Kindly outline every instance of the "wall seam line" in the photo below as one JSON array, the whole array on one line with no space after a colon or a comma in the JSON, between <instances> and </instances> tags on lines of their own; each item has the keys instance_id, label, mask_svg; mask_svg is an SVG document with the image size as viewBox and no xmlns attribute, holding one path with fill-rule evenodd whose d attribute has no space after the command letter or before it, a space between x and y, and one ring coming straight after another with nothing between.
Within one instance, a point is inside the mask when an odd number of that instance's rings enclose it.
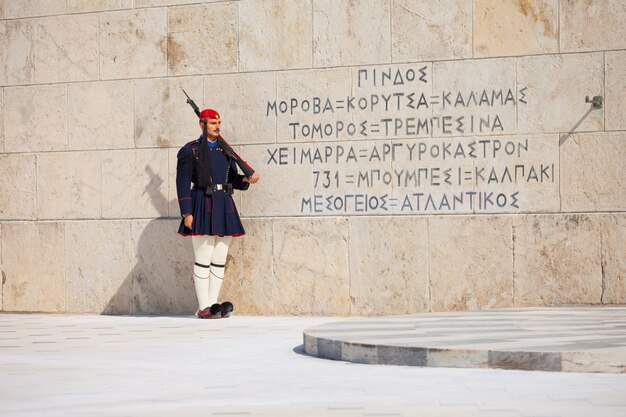
<instances>
[{"instance_id":1,"label":"wall seam line","mask_svg":"<svg viewBox=\"0 0 626 417\"><path fill-rule=\"evenodd\" d=\"M237 73L241 73L241 67L242 69L241 62L241 15L241 9L239 1L237 4Z\"/></svg>"},{"instance_id":2,"label":"wall seam line","mask_svg":"<svg viewBox=\"0 0 626 417\"><path fill-rule=\"evenodd\" d=\"M605 226L604 228L605 223L605 219L603 217L600 230L600 257L601 279L601 291L599 303L600 305L604 304L606 285L606 278L605 274L606 274L605 268L604 257L604 248Z\"/></svg>"},{"instance_id":3,"label":"wall seam line","mask_svg":"<svg viewBox=\"0 0 626 417\"><path fill-rule=\"evenodd\" d=\"M426 220L427 236L427 260L428 282L428 311L431 312L433 311L432 288L432 284L431 261L431 251L430 228L430 223L433 216L427 216Z\"/></svg>"},{"instance_id":4,"label":"wall seam line","mask_svg":"<svg viewBox=\"0 0 626 417\"><path fill-rule=\"evenodd\" d=\"M165 72L167 77L169 78L170 74L169 57L169 19L170 7L165 7Z\"/></svg>"},{"instance_id":5,"label":"wall seam line","mask_svg":"<svg viewBox=\"0 0 626 417\"><path fill-rule=\"evenodd\" d=\"M102 14L98 14L97 18L98 30L98 81L102 81L102 21L101 23Z\"/></svg>"},{"instance_id":6,"label":"wall seam line","mask_svg":"<svg viewBox=\"0 0 626 417\"><path fill-rule=\"evenodd\" d=\"M516 233L515 226L512 222L511 226L511 230L512 252L512 306L515 307L517 302L516 297L516 278L515 261L516 251L515 253L516 245Z\"/></svg>"},{"instance_id":7,"label":"wall seam line","mask_svg":"<svg viewBox=\"0 0 626 417\"><path fill-rule=\"evenodd\" d=\"M65 297L63 309L63 312L68 313L68 279L67 268L68 264L67 259L67 233L66 229L67 225L67 222L61 222L63 229L63 235L64 257L64 268L63 266L64 274L64 291Z\"/></svg>"},{"instance_id":8,"label":"wall seam line","mask_svg":"<svg viewBox=\"0 0 626 417\"><path fill-rule=\"evenodd\" d=\"M128 275L130 282L129 288L128 311L132 314L137 314L135 310L135 306L133 302L134 295L135 281L135 277L133 265L134 246L135 244L133 237L132 229L133 221L129 219L128 224L128 229L129 237L128 241L131 247L129 248L128 255Z\"/></svg>"},{"instance_id":9,"label":"wall seam line","mask_svg":"<svg viewBox=\"0 0 626 417\"><path fill-rule=\"evenodd\" d=\"M395 1L396 0L389 0L389 50L390 64L391 66L394 62L393 49L393 5Z\"/></svg>"},{"instance_id":10,"label":"wall seam line","mask_svg":"<svg viewBox=\"0 0 626 417\"><path fill-rule=\"evenodd\" d=\"M317 0L311 0L311 69L315 69L315 25L314 2Z\"/></svg>"},{"instance_id":11,"label":"wall seam line","mask_svg":"<svg viewBox=\"0 0 626 417\"><path fill-rule=\"evenodd\" d=\"M65 129L65 134L66 138L65 149L66 153L69 150L70 146L69 140L70 132L69 134L70 128L69 130L70 116L69 117L70 108L69 85L65 84L65 95L66 99L65 108L65 118L66 122Z\"/></svg>"},{"instance_id":12,"label":"wall seam line","mask_svg":"<svg viewBox=\"0 0 626 417\"><path fill-rule=\"evenodd\" d=\"M101 183L100 194L100 220L104 220L104 153L106 152L100 152L100 169L101 167L100 174Z\"/></svg>"},{"instance_id":13,"label":"wall seam line","mask_svg":"<svg viewBox=\"0 0 626 417\"><path fill-rule=\"evenodd\" d=\"M607 75L606 67L607 69L606 51L603 51L603 66L602 71L603 69L602 91L603 101L605 102L606 100L607 86L606 88L607 83L606 78L607 80ZM603 117L603 131L605 132L607 131L606 116L606 102L603 107L602 109Z\"/></svg>"},{"instance_id":14,"label":"wall seam line","mask_svg":"<svg viewBox=\"0 0 626 417\"><path fill-rule=\"evenodd\" d=\"M34 214L32 219L34 219L31 221L39 221L39 212L38 207L39 203L38 194L39 173L39 154L34 154L35 160L35 175L34 188L35 186L34 195Z\"/></svg>"},{"instance_id":15,"label":"wall seam line","mask_svg":"<svg viewBox=\"0 0 626 417\"><path fill-rule=\"evenodd\" d=\"M2 139L2 150L1 148L2 156L6 154L5 150L6 134L5 132L6 128L6 123L4 122L5 116L4 106L5 106L4 94L5 88L2 86L0 86L0 107L2 110L2 116L1 114L2 119L1 121L2 129L0 132L0 136Z\"/></svg>"},{"instance_id":16,"label":"wall seam line","mask_svg":"<svg viewBox=\"0 0 626 417\"><path fill-rule=\"evenodd\" d=\"M474 16L475 0L472 0L471 15L471 31L472 35L471 40L471 56L473 60L475 58L474 43L475 34L474 25Z\"/></svg>"},{"instance_id":17,"label":"wall seam line","mask_svg":"<svg viewBox=\"0 0 626 417\"><path fill-rule=\"evenodd\" d=\"M272 258L271 262L272 282L271 289L272 305L272 312L274 315L278 314L278 311L276 303L276 296L275 298L276 290L276 248L274 228L275 224L275 218L270 218L271 241L272 249Z\"/></svg>"},{"instance_id":18,"label":"wall seam line","mask_svg":"<svg viewBox=\"0 0 626 417\"><path fill-rule=\"evenodd\" d=\"M351 249L351 232L352 222L350 218L346 218L348 224L347 227L347 249L348 283L348 313L351 317L353 315L353 311L352 290L352 284Z\"/></svg>"},{"instance_id":19,"label":"wall seam line","mask_svg":"<svg viewBox=\"0 0 626 417\"><path fill-rule=\"evenodd\" d=\"M560 54L561 52L561 40L562 42L561 35L561 1L563 0L558 0L557 7L557 28L558 32L557 47L557 53Z\"/></svg>"},{"instance_id":20,"label":"wall seam line","mask_svg":"<svg viewBox=\"0 0 626 417\"><path fill-rule=\"evenodd\" d=\"M316 67L309 68L305 67L289 68L262 69L245 71L240 71L241 74L274 73L301 71L312 71L322 69L365 68L396 64L401 65L445 63L453 63L472 62L488 60L516 59L529 57L533 57L537 58L542 57L598 54L604 52L626 52L625 48L591 51L578 51L558 53L550 53L519 55L509 55L453 59L449 58L443 59L417 60L405 61L394 63L368 64L352 64ZM29 83L9 83L1 85L3 87L37 87L60 84L68 84L85 83L101 81L146 80L165 78L180 78L196 76L209 76L232 75L238 72L200 72L198 73L180 74L166 75L168 74L154 75L131 76L78 80L61 80L41 82L34 81Z\"/></svg>"}]
</instances>

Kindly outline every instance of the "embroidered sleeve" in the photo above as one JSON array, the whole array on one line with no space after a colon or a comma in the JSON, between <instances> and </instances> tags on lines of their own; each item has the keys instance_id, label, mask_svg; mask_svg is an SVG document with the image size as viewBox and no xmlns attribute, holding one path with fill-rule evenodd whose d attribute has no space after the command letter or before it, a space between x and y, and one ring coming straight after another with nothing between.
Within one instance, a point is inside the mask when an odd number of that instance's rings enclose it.
<instances>
[{"instance_id":1,"label":"embroidered sleeve","mask_svg":"<svg viewBox=\"0 0 626 417\"><path fill-rule=\"evenodd\" d=\"M243 175L239 174L236 162L231 159L230 162L230 166L229 177L234 189L243 190L247 190L250 184L242 180L246 177Z\"/></svg>"},{"instance_id":2,"label":"embroidered sleeve","mask_svg":"<svg viewBox=\"0 0 626 417\"><path fill-rule=\"evenodd\" d=\"M178 200L181 216L183 216L188 213L192 213L191 182L193 167L193 158L189 147L183 147L178 153L177 157L176 180L176 184Z\"/></svg>"}]
</instances>

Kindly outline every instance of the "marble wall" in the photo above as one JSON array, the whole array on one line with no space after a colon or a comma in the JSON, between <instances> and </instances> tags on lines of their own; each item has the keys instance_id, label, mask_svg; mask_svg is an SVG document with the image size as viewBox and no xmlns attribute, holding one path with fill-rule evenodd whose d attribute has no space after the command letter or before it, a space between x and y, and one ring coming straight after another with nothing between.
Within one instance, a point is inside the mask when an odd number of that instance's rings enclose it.
<instances>
[{"instance_id":1,"label":"marble wall","mask_svg":"<svg viewBox=\"0 0 626 417\"><path fill-rule=\"evenodd\" d=\"M196 308L191 272L193 259L190 241L175 234L179 220L175 181L176 151L199 134L196 117L186 103L182 88L201 106L220 110L223 134L261 176L261 182L235 197L248 235L236 239L230 250L222 298L234 301L238 313L269 315L387 315L419 312L574 304L626 304L626 73L626 0L517 0L230 0L3 0L0 4L0 305L1 311L81 312L116 314L192 314ZM600 109L585 99L602 96Z\"/></svg>"}]
</instances>

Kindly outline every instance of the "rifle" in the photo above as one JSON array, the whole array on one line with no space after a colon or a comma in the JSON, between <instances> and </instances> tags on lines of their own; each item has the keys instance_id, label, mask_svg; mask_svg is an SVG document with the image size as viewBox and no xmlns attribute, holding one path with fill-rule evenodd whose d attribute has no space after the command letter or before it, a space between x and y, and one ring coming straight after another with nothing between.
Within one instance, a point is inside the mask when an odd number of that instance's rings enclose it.
<instances>
[{"instance_id":1,"label":"rifle","mask_svg":"<svg viewBox=\"0 0 626 417\"><path fill-rule=\"evenodd\" d=\"M226 153L228 155L233 159L242 171L246 177L250 178L254 173L254 169L241 158L232 148L220 134L217 138L218 143ZM182 90L187 98L186 102L191 106L198 118L200 118L200 110L193 100L189 96L183 88ZM203 132L204 136L206 141L206 131Z\"/></svg>"}]
</instances>

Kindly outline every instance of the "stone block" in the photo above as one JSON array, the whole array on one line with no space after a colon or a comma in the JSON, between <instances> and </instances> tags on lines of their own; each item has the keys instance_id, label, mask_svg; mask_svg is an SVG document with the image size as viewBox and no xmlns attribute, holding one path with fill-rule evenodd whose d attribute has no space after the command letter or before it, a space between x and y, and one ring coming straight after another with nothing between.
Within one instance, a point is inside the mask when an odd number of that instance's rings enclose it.
<instances>
[{"instance_id":1,"label":"stone block","mask_svg":"<svg viewBox=\"0 0 626 417\"><path fill-rule=\"evenodd\" d=\"M343 342L341 350L341 360L355 363L374 364L378 364L378 346L374 344L348 343Z\"/></svg>"},{"instance_id":2,"label":"stone block","mask_svg":"<svg viewBox=\"0 0 626 417\"><path fill-rule=\"evenodd\" d=\"M280 291L276 287L274 270L273 249L272 221L263 219L242 219L247 234L242 237L235 238L230 246L225 277L220 297L221 301L228 300L234 303L236 314L265 315L275 314L275 293Z\"/></svg>"},{"instance_id":3,"label":"stone block","mask_svg":"<svg viewBox=\"0 0 626 417\"><path fill-rule=\"evenodd\" d=\"M452 367L475 368L487 368L489 364L488 350L456 349L434 349L428 349L427 358L427 365L430 367Z\"/></svg>"},{"instance_id":4,"label":"stone block","mask_svg":"<svg viewBox=\"0 0 626 417\"><path fill-rule=\"evenodd\" d=\"M626 159L626 134L622 132L614 133L592 133L572 135L565 140L561 147L561 211L626 211L626 194L624 187L626 183L626 172L623 167Z\"/></svg>"},{"instance_id":5,"label":"stone block","mask_svg":"<svg viewBox=\"0 0 626 417\"><path fill-rule=\"evenodd\" d=\"M3 224L2 231L2 251L3 307L4 311L45 312L64 312L66 307L65 300L65 266L64 239L64 228L61 223L8 222Z\"/></svg>"},{"instance_id":6,"label":"stone block","mask_svg":"<svg viewBox=\"0 0 626 417\"><path fill-rule=\"evenodd\" d=\"M102 79L163 76L167 75L167 25L166 8L150 8L125 11L119 11L104 13L99 16L100 46L100 74Z\"/></svg>"},{"instance_id":7,"label":"stone block","mask_svg":"<svg viewBox=\"0 0 626 417\"><path fill-rule=\"evenodd\" d=\"M626 373L626 355L623 351L617 350L613 351L601 350L596 351L589 350L580 352L561 352L561 372L583 372L587 373L594 372L622 374Z\"/></svg>"},{"instance_id":8,"label":"stone block","mask_svg":"<svg viewBox=\"0 0 626 417\"><path fill-rule=\"evenodd\" d=\"M39 154L38 159L37 189L38 219L68 219L101 218L101 210L102 180L101 176L102 168L102 158L99 152L74 152L70 153L60 152Z\"/></svg>"},{"instance_id":9,"label":"stone block","mask_svg":"<svg viewBox=\"0 0 626 417\"><path fill-rule=\"evenodd\" d=\"M313 58L315 67L323 67L385 63L391 61L391 29L390 0L383 0L374 2L362 0L349 1L315 0L313 4Z\"/></svg>"},{"instance_id":10,"label":"stone block","mask_svg":"<svg viewBox=\"0 0 626 417\"><path fill-rule=\"evenodd\" d=\"M34 81L35 71L35 44L34 39L35 37L34 24L32 20L8 20L6 21L0 21L0 85L8 85L15 84L30 83Z\"/></svg>"},{"instance_id":11,"label":"stone block","mask_svg":"<svg viewBox=\"0 0 626 417\"><path fill-rule=\"evenodd\" d=\"M352 217L349 221L349 246L351 314L364 316L404 314L429 311L428 234L428 226L426 218L406 217L399 218L387 217Z\"/></svg>"},{"instance_id":12,"label":"stone block","mask_svg":"<svg viewBox=\"0 0 626 417\"><path fill-rule=\"evenodd\" d=\"M271 143L276 142L276 116L268 111L268 104L276 100L276 74L269 72L204 76L204 102L206 107L213 108L219 112L222 118L221 128L223 135L231 145L240 144Z\"/></svg>"},{"instance_id":13,"label":"stone block","mask_svg":"<svg viewBox=\"0 0 626 417\"><path fill-rule=\"evenodd\" d=\"M491 196L490 201L481 208L479 203L475 208L475 212L488 213L547 212L558 212L560 208L559 153L559 135L528 135L504 136L491 139L488 146L488 156L482 153L481 142L490 138L477 138L481 154L486 157L475 159L473 172L475 191L487 196Z\"/></svg>"},{"instance_id":14,"label":"stone block","mask_svg":"<svg viewBox=\"0 0 626 417\"><path fill-rule=\"evenodd\" d=\"M626 16L626 4L621 0L610 0L602 1L584 0L580 1L570 0L562 0L560 4L560 52L596 51L626 48L626 27L624 23Z\"/></svg>"},{"instance_id":15,"label":"stone block","mask_svg":"<svg viewBox=\"0 0 626 417\"><path fill-rule=\"evenodd\" d=\"M0 153L4 153L4 105L3 90L4 89L0 88Z\"/></svg>"},{"instance_id":16,"label":"stone block","mask_svg":"<svg viewBox=\"0 0 626 417\"><path fill-rule=\"evenodd\" d=\"M433 62L433 97L430 101L433 113L432 135L436 137L499 134L511 134L517 132L516 114L519 98L516 88L516 77L515 60L510 58L480 60L441 62Z\"/></svg>"},{"instance_id":17,"label":"stone block","mask_svg":"<svg viewBox=\"0 0 626 417\"><path fill-rule=\"evenodd\" d=\"M168 206L168 182L169 173L167 150L161 149L143 150L109 151L103 152L102 184L102 217L107 218L147 218L167 216Z\"/></svg>"},{"instance_id":18,"label":"stone block","mask_svg":"<svg viewBox=\"0 0 626 417\"><path fill-rule=\"evenodd\" d=\"M307 354L311 356L318 356L318 339L305 333L303 335L304 342L303 344L304 352Z\"/></svg>"},{"instance_id":19,"label":"stone block","mask_svg":"<svg viewBox=\"0 0 626 417\"><path fill-rule=\"evenodd\" d=\"M133 0L67 0L67 13L80 13L126 9L131 9L133 6Z\"/></svg>"},{"instance_id":20,"label":"stone block","mask_svg":"<svg viewBox=\"0 0 626 417\"><path fill-rule=\"evenodd\" d=\"M81 14L49 17L36 20L35 29L35 83L45 83L94 80L99 78L98 35L98 17L94 14Z\"/></svg>"},{"instance_id":21,"label":"stone block","mask_svg":"<svg viewBox=\"0 0 626 417\"><path fill-rule=\"evenodd\" d=\"M515 217L513 226L515 306L550 306L564 304L596 304L600 302L602 289L601 246L601 222L597 216L573 214L575 215L533 215Z\"/></svg>"},{"instance_id":22,"label":"stone block","mask_svg":"<svg viewBox=\"0 0 626 417\"><path fill-rule=\"evenodd\" d=\"M411 366L427 366L427 349L418 347L394 346L388 346L378 345L378 363L388 365Z\"/></svg>"},{"instance_id":23,"label":"stone block","mask_svg":"<svg viewBox=\"0 0 626 417\"><path fill-rule=\"evenodd\" d=\"M606 86L605 91L605 116L606 130L626 130L626 77L623 70L626 66L626 51L616 51L614 52L605 52L605 58L606 62L605 67Z\"/></svg>"},{"instance_id":24,"label":"stone block","mask_svg":"<svg viewBox=\"0 0 626 417\"><path fill-rule=\"evenodd\" d=\"M247 216L300 215L310 213L303 209L303 196L310 196L314 194L313 172L315 168L313 165L300 164L298 157L293 164L293 154L300 155L302 149L308 150L316 148L314 146L298 145L290 146L282 145L254 145L250 146L243 146L240 154L256 171L260 177L260 181L252 186L246 191L242 193L242 203L240 209L240 215Z\"/></svg>"},{"instance_id":25,"label":"stone block","mask_svg":"<svg viewBox=\"0 0 626 417\"><path fill-rule=\"evenodd\" d=\"M338 360L342 360L342 351L344 344L343 342L339 341L324 339L317 339L317 357L325 359Z\"/></svg>"},{"instance_id":26,"label":"stone block","mask_svg":"<svg viewBox=\"0 0 626 417\"><path fill-rule=\"evenodd\" d=\"M5 152L56 151L67 149L67 93L65 85L43 85L45 86L13 87L4 89L4 118Z\"/></svg>"},{"instance_id":27,"label":"stone block","mask_svg":"<svg viewBox=\"0 0 626 417\"><path fill-rule=\"evenodd\" d=\"M186 98L182 90L183 88L201 108L202 86L202 77L198 77L134 80L135 108L135 142L138 147L162 147L181 146L192 140L197 139L201 133L198 122L198 118L190 107L184 103Z\"/></svg>"},{"instance_id":28,"label":"stone block","mask_svg":"<svg viewBox=\"0 0 626 417\"><path fill-rule=\"evenodd\" d=\"M562 370L561 363L561 352L522 352L500 351L489 351L488 355L490 368L514 369L519 370L544 371L560 372Z\"/></svg>"},{"instance_id":29,"label":"stone block","mask_svg":"<svg viewBox=\"0 0 626 417\"><path fill-rule=\"evenodd\" d=\"M184 75L229 72L236 72L238 65L238 8L237 3L222 3L218 4L207 4L170 8L168 14L168 35L167 40L168 75Z\"/></svg>"},{"instance_id":30,"label":"stone block","mask_svg":"<svg viewBox=\"0 0 626 417\"><path fill-rule=\"evenodd\" d=\"M277 96L274 109L269 114L277 117L277 138L278 142L333 140L341 138L348 138L347 126L352 120L352 114L348 112L346 102L351 93L351 71L348 67L338 69L296 71L277 73ZM337 121L341 121L347 127L341 134L335 127L330 134L322 128L314 131L313 125L327 125L336 126ZM334 111L330 111L329 105L333 107Z\"/></svg>"},{"instance_id":31,"label":"stone block","mask_svg":"<svg viewBox=\"0 0 626 417\"><path fill-rule=\"evenodd\" d=\"M602 275L603 281L602 304L626 304L626 258L624 254L626 246L626 216L624 213L603 215L602 245Z\"/></svg>"},{"instance_id":32,"label":"stone block","mask_svg":"<svg viewBox=\"0 0 626 417\"><path fill-rule=\"evenodd\" d=\"M518 103L518 132L525 133L573 132L603 130L603 110L594 110L585 100L586 96L602 95L604 79L603 57L601 53L591 53L587 54L551 55L517 58L517 81L520 92L524 89L524 99L528 104Z\"/></svg>"},{"instance_id":33,"label":"stone block","mask_svg":"<svg viewBox=\"0 0 626 417\"><path fill-rule=\"evenodd\" d=\"M555 53L559 53L559 34L558 21L559 17L558 0L538 0L533 1L523 0L506 2L495 0L475 0L474 5L474 57L503 56L512 56Z\"/></svg>"},{"instance_id":34,"label":"stone block","mask_svg":"<svg viewBox=\"0 0 626 417\"><path fill-rule=\"evenodd\" d=\"M513 264L511 219L507 217L463 216L430 217L428 233L429 237L431 297L431 310L438 311L491 309L511 306L513 302Z\"/></svg>"},{"instance_id":35,"label":"stone block","mask_svg":"<svg viewBox=\"0 0 626 417\"><path fill-rule=\"evenodd\" d=\"M348 222L346 218L314 219L310 218L292 219L285 218L273 222L273 232L274 240L273 255L275 276L274 285L275 315L296 315L300 314L323 315L346 315L350 314L348 247Z\"/></svg>"},{"instance_id":36,"label":"stone block","mask_svg":"<svg viewBox=\"0 0 626 417\"><path fill-rule=\"evenodd\" d=\"M352 72L352 100L343 100L349 103L344 104L346 115L352 115L352 121L357 127L357 132L354 136L349 135L348 127L344 129L343 136L353 139L432 137L431 129L428 123L432 116L432 108L430 104L433 94L432 63L418 63L416 64L400 64L354 68Z\"/></svg>"},{"instance_id":37,"label":"stone block","mask_svg":"<svg viewBox=\"0 0 626 417\"><path fill-rule=\"evenodd\" d=\"M254 1L239 2L239 49L240 71L252 71L290 69L308 67L312 66L312 53L308 45L312 45L312 25L311 0L262 0Z\"/></svg>"},{"instance_id":38,"label":"stone block","mask_svg":"<svg viewBox=\"0 0 626 417\"><path fill-rule=\"evenodd\" d=\"M68 141L70 149L117 149L134 147L133 94L133 86L132 81L113 81L109 82L77 83L68 85Z\"/></svg>"},{"instance_id":39,"label":"stone block","mask_svg":"<svg viewBox=\"0 0 626 417\"><path fill-rule=\"evenodd\" d=\"M78 313L131 314L132 264L131 223L126 221L76 221L66 223L65 228L67 299L67 312Z\"/></svg>"},{"instance_id":40,"label":"stone block","mask_svg":"<svg viewBox=\"0 0 626 417\"><path fill-rule=\"evenodd\" d=\"M467 58L472 58L472 0L466 0L422 1L401 0L392 2L392 57L394 62L418 61Z\"/></svg>"},{"instance_id":41,"label":"stone block","mask_svg":"<svg viewBox=\"0 0 626 417\"><path fill-rule=\"evenodd\" d=\"M178 220L148 220L144 221L132 221L131 226L131 248L133 256L132 269L132 291L131 314L194 314L197 309L197 305L192 272L194 260L193 250L190 237L186 239L177 234Z\"/></svg>"},{"instance_id":42,"label":"stone block","mask_svg":"<svg viewBox=\"0 0 626 417\"><path fill-rule=\"evenodd\" d=\"M64 13L66 10L66 0L48 0L44 1L38 0L3 0L3 4L1 7L4 13L4 19L10 19L58 14Z\"/></svg>"},{"instance_id":43,"label":"stone block","mask_svg":"<svg viewBox=\"0 0 626 417\"><path fill-rule=\"evenodd\" d=\"M15 155L9 155L5 154L0 156L0 172L2 179L0 182L0 220L33 219L37 218L36 207L36 173L37 169L36 164L36 156L27 154Z\"/></svg>"},{"instance_id":44,"label":"stone block","mask_svg":"<svg viewBox=\"0 0 626 417\"><path fill-rule=\"evenodd\" d=\"M134 4L136 8L150 7L155 6L163 6L182 5L196 3L198 3L198 0L134 0ZM204 0L203 3L208 3L222 1L220 0Z\"/></svg>"}]
</instances>

